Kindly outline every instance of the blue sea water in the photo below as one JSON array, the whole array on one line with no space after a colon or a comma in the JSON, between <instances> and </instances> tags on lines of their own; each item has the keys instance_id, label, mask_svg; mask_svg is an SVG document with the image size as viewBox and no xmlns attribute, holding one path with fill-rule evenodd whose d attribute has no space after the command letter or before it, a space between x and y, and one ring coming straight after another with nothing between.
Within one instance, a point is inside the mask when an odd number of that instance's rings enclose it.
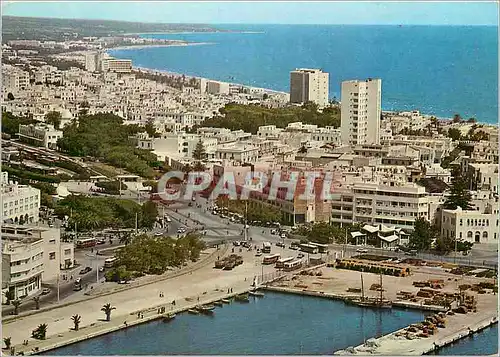
<instances>
[{"instance_id":1,"label":"blue sea water","mask_svg":"<svg viewBox=\"0 0 500 357\"><path fill-rule=\"evenodd\" d=\"M316 354L329 354L340 349L361 344L366 339L388 333L422 320L424 316L423 312L403 309L379 310L346 305L342 301L267 292L264 298L252 298L249 304L234 303L216 309L213 317L201 315L180 314L173 321L166 323L159 321L144 324L47 352L46 355L168 355L192 354L241 355L252 354L256 355L289 354L298 355Z\"/></svg>"},{"instance_id":2,"label":"blue sea water","mask_svg":"<svg viewBox=\"0 0 500 357\"><path fill-rule=\"evenodd\" d=\"M449 118L457 112L466 118L475 117L481 122L498 123L498 40L497 27L468 26L392 26L286 25L222 25L217 28L249 32L162 34L142 35L149 37L187 40L193 42L210 42L210 45L111 50L112 56L133 59L134 65L283 91L289 91L289 72L297 67L320 68L330 73L330 96L340 98L340 85L342 80L373 78L382 78L382 106L384 110L405 110L418 109L423 113Z\"/></svg>"},{"instance_id":3,"label":"blue sea water","mask_svg":"<svg viewBox=\"0 0 500 357\"><path fill-rule=\"evenodd\" d=\"M465 355L491 355L498 354L498 340L499 336L498 331L498 324L497 324L489 328L483 330L467 338L462 339L451 345L445 347L437 351L436 355L448 355L452 356Z\"/></svg>"}]
</instances>

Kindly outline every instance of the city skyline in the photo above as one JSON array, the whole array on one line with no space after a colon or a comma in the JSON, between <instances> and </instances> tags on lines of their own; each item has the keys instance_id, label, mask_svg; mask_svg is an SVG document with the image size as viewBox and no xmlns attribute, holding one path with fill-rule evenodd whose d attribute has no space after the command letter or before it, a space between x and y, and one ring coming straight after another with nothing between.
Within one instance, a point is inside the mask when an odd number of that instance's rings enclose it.
<instances>
[{"instance_id":1,"label":"city skyline","mask_svg":"<svg viewBox=\"0 0 500 357\"><path fill-rule=\"evenodd\" d=\"M130 21L154 23L256 24L307 24L330 25L456 25L481 25L498 26L498 7L496 2L476 2L472 3L460 2L326 2L208 2L149 2L145 3L116 1L102 2L86 1L66 1L65 7L61 7L59 2L35 1L37 2L9 2L2 5L3 16L15 16L61 18L73 18L103 20Z\"/></svg>"}]
</instances>

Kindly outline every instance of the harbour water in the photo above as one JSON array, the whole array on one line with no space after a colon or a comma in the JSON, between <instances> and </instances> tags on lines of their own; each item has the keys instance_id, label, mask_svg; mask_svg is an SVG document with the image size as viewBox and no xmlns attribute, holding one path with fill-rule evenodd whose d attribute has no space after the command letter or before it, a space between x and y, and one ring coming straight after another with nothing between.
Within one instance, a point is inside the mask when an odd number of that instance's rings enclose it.
<instances>
[{"instance_id":1,"label":"harbour water","mask_svg":"<svg viewBox=\"0 0 500 357\"><path fill-rule=\"evenodd\" d=\"M250 303L246 304L235 302L215 310L214 316L179 314L175 319L168 323L157 321L140 325L55 350L46 352L45 355L161 355L190 354L195 355L206 354L229 355L316 354L330 354L336 350L358 345L368 338L380 336L422 320L425 313L415 310L406 310L402 309L382 310L346 305L341 301L313 297L267 292L264 298L250 298Z\"/></svg>"},{"instance_id":2,"label":"harbour water","mask_svg":"<svg viewBox=\"0 0 500 357\"><path fill-rule=\"evenodd\" d=\"M419 109L422 113L435 115L439 117L450 117L459 112L464 118L474 117L483 123L498 123L498 36L496 27L470 26L393 26L285 25L221 25L217 28L248 31L244 33L195 33L142 35L147 37L178 39L194 42L213 43L199 46L165 47L110 50L113 56L132 59L137 66L174 72L283 91L289 91L289 72L297 67L320 68L330 73L330 97L340 98L340 84L342 80L370 78L383 78L382 106L384 110L408 110Z\"/></svg>"},{"instance_id":3,"label":"harbour water","mask_svg":"<svg viewBox=\"0 0 500 357\"><path fill-rule=\"evenodd\" d=\"M469 337L460 340L437 351L432 354L439 355L448 355L452 356L465 355L491 355L498 354L498 324L485 329L474 334Z\"/></svg>"}]
</instances>

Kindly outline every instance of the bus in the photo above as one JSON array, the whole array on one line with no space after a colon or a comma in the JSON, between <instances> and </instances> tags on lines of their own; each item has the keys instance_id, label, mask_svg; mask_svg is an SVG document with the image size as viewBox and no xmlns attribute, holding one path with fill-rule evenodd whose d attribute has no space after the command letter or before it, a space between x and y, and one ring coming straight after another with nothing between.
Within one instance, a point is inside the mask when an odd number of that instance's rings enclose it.
<instances>
[{"instance_id":1,"label":"bus","mask_svg":"<svg viewBox=\"0 0 500 357\"><path fill-rule=\"evenodd\" d=\"M283 268L285 263L286 263L290 262L294 260L294 257L286 257L288 258L283 258L277 260L275 268Z\"/></svg>"},{"instance_id":2,"label":"bus","mask_svg":"<svg viewBox=\"0 0 500 357\"><path fill-rule=\"evenodd\" d=\"M323 244L315 243L311 242L310 245L314 245L314 246L318 247L319 253L320 253L324 254L328 252L328 246L327 244Z\"/></svg>"},{"instance_id":3,"label":"bus","mask_svg":"<svg viewBox=\"0 0 500 357\"><path fill-rule=\"evenodd\" d=\"M270 253L271 251L271 243L267 242L264 242L263 244L262 253Z\"/></svg>"},{"instance_id":4,"label":"bus","mask_svg":"<svg viewBox=\"0 0 500 357\"><path fill-rule=\"evenodd\" d=\"M288 262L284 264L283 270L286 271L292 271L298 269L302 266L302 260L296 260L294 261Z\"/></svg>"},{"instance_id":5,"label":"bus","mask_svg":"<svg viewBox=\"0 0 500 357\"><path fill-rule=\"evenodd\" d=\"M272 254L274 255L265 256L263 259L263 264L268 265L276 263L280 257L280 254Z\"/></svg>"},{"instance_id":6,"label":"bus","mask_svg":"<svg viewBox=\"0 0 500 357\"><path fill-rule=\"evenodd\" d=\"M96 246L96 242L97 242L95 238L89 238L87 239L80 239L76 241L76 248L87 248Z\"/></svg>"},{"instance_id":7,"label":"bus","mask_svg":"<svg viewBox=\"0 0 500 357\"><path fill-rule=\"evenodd\" d=\"M315 254L319 253L319 249L317 246L309 244L300 244L299 247L301 251L306 253Z\"/></svg>"},{"instance_id":8,"label":"bus","mask_svg":"<svg viewBox=\"0 0 500 357\"><path fill-rule=\"evenodd\" d=\"M109 258L105 260L104 265L105 268L109 268L113 267L115 263L117 260L117 258L115 257L111 257L113 258Z\"/></svg>"}]
</instances>

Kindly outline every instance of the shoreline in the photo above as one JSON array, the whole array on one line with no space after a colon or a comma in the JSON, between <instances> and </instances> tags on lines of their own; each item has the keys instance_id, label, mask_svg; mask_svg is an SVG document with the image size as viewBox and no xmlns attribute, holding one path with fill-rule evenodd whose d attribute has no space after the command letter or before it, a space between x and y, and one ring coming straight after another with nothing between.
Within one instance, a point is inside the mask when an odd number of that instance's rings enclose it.
<instances>
[{"instance_id":1,"label":"shoreline","mask_svg":"<svg viewBox=\"0 0 500 357\"><path fill-rule=\"evenodd\" d=\"M183 75L187 77L222 82L245 87L261 89L268 93L289 94L288 92L246 84L240 83L234 83L216 79L209 78L201 75L190 75L185 73L181 73L169 71L164 69L156 69L148 67L135 66L132 68L150 72L156 72L179 76ZM126 50L132 49L140 47L144 48L151 47L172 47L189 46L211 44L215 44L217 43L203 42L199 43L188 43L184 45L170 45L146 46L126 46L107 49L105 50L107 51L115 49ZM443 117L432 114L429 114L421 112L420 114L424 117L435 117L439 121L452 121L454 117ZM475 124L498 127L499 123L482 122L478 120ZM387 110L381 108L381 112L407 112L412 110L387 109ZM413 110L419 110L418 108ZM462 124L467 124L466 122Z\"/></svg>"},{"instance_id":2,"label":"shoreline","mask_svg":"<svg viewBox=\"0 0 500 357\"><path fill-rule=\"evenodd\" d=\"M211 42L178 42L180 43L164 44L151 44L131 45L127 45L107 48L103 50L106 52L114 50L122 50L143 49L150 48L173 47L185 47L189 46L210 45L214 45L217 43Z\"/></svg>"}]
</instances>

